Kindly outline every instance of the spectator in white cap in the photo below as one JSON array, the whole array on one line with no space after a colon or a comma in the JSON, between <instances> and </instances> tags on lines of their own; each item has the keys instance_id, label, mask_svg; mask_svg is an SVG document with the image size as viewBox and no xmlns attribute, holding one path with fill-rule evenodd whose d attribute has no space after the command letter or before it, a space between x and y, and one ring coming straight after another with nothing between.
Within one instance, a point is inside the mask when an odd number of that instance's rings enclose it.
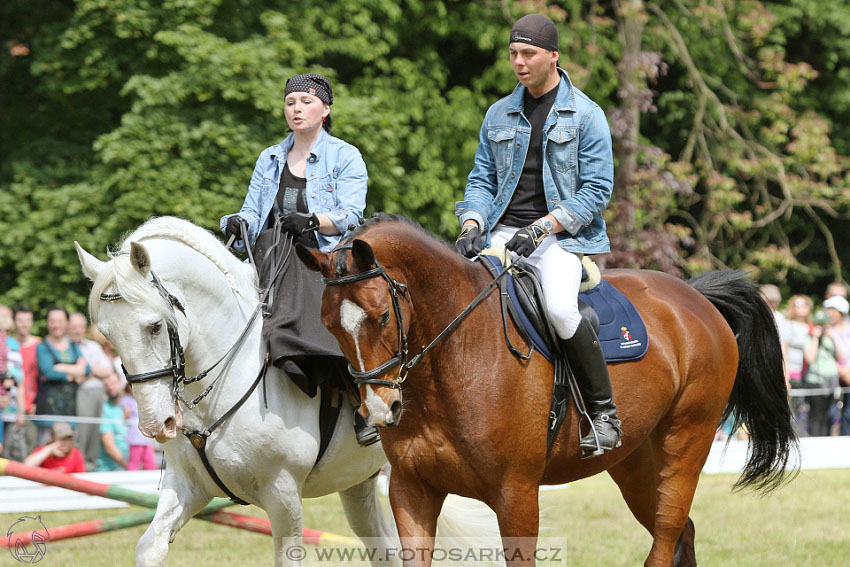
<instances>
[{"instance_id":1,"label":"spectator in white cap","mask_svg":"<svg viewBox=\"0 0 850 567\"><path fill-rule=\"evenodd\" d=\"M850 321L848 321L848 312L850 312L850 302L844 297L840 295L832 295L826 299L823 305L829 319L828 331L835 342L838 355L838 373L840 386L846 387L850 386ZM850 393L844 393L842 400L843 404L841 411L839 429L840 435L850 435Z\"/></svg>"},{"instance_id":2,"label":"spectator in white cap","mask_svg":"<svg viewBox=\"0 0 850 567\"><path fill-rule=\"evenodd\" d=\"M821 391L807 397L809 408L808 431L811 436L826 436L830 434L831 422L830 411L833 400L831 390L839 385L839 365L846 365L850 354L850 343L843 327L843 317L850 309L847 300L839 296L832 296L824 302L825 319L816 319L803 354L807 365L804 377L804 387L817 389Z\"/></svg>"},{"instance_id":3,"label":"spectator in white cap","mask_svg":"<svg viewBox=\"0 0 850 567\"><path fill-rule=\"evenodd\" d=\"M832 282L827 285L824 296L824 300L836 296L840 297L844 299L848 299L848 290L847 285L841 282ZM845 313L844 320L850 324L850 314Z\"/></svg>"}]
</instances>

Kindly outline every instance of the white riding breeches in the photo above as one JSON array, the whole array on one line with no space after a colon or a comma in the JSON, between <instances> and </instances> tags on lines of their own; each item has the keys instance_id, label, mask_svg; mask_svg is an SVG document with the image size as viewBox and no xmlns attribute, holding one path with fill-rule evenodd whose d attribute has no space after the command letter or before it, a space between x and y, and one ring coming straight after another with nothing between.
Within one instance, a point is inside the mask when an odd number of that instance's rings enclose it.
<instances>
[{"instance_id":1,"label":"white riding breeches","mask_svg":"<svg viewBox=\"0 0 850 567\"><path fill-rule=\"evenodd\" d=\"M539 280L542 289L547 310L557 333L563 339L572 338L581 320L581 316L578 309L577 300L581 282L582 266L578 256L560 247L555 236L551 235L544 239L540 245L529 257L524 260ZM519 229L498 224L491 230L491 247L504 246ZM513 260L517 259L517 255L510 251Z\"/></svg>"}]
</instances>

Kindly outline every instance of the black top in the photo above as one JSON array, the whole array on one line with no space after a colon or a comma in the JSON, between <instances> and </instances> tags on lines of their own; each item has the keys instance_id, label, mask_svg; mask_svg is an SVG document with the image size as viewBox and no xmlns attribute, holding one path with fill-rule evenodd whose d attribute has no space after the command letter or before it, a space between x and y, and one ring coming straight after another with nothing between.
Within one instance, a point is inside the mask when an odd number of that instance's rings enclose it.
<instances>
[{"instance_id":1,"label":"black top","mask_svg":"<svg viewBox=\"0 0 850 567\"><path fill-rule=\"evenodd\" d=\"M306 178L294 176L285 162L275 203L278 211L284 214L295 212L305 213L309 212L306 201Z\"/></svg>"},{"instance_id":2,"label":"black top","mask_svg":"<svg viewBox=\"0 0 850 567\"><path fill-rule=\"evenodd\" d=\"M537 219L549 213L543 188L543 128L547 117L554 103L558 90L558 86L537 98L532 97L526 88L524 96L524 114L530 123L531 129L529 147L517 187L507 208L500 222L505 225L516 227L525 227Z\"/></svg>"},{"instance_id":3,"label":"black top","mask_svg":"<svg viewBox=\"0 0 850 567\"><path fill-rule=\"evenodd\" d=\"M285 162L274 206L275 212L281 215L286 215L293 212L304 213L310 213L306 199L306 178L294 176ZM297 241L309 247L318 248L316 233L312 231L299 237ZM276 215L270 215L268 228L272 228Z\"/></svg>"}]
</instances>

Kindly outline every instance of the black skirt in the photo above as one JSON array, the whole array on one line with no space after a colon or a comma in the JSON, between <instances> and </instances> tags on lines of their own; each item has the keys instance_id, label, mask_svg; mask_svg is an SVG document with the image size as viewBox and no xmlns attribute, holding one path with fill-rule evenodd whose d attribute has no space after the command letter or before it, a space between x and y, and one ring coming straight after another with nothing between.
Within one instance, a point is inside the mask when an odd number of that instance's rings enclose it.
<instances>
[{"instance_id":1,"label":"black skirt","mask_svg":"<svg viewBox=\"0 0 850 567\"><path fill-rule=\"evenodd\" d=\"M264 319L263 336L267 343L273 364L286 372L305 394L313 398L319 386L326 382L333 386L348 389L353 385L347 371L347 364L336 340L321 322L321 301L324 285L319 273L308 270L298 258L291 238L274 227L261 232L253 248L253 255L258 265L260 289L266 289L272 271L279 272L270 296L269 315ZM315 246L315 236L311 234L312 239L302 239L302 244Z\"/></svg>"}]
</instances>

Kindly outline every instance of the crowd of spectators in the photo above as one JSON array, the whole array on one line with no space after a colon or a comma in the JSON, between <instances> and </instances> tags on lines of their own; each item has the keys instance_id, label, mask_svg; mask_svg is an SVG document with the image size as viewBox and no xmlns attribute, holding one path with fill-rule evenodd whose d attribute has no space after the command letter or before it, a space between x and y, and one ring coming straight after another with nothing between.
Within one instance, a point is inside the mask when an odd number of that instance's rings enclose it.
<instances>
[{"instance_id":1,"label":"crowd of spectators","mask_svg":"<svg viewBox=\"0 0 850 567\"><path fill-rule=\"evenodd\" d=\"M138 409L111 344L93 327L89 327L83 313L70 313L60 306L49 307L45 314L47 334L43 339L32 335L34 312L25 306L11 308L0 304L0 418L0 455L32 465L72 472L89 471L155 469L157 465L153 442L138 431ZM762 295L774 311L784 357L785 377L796 430L800 436L850 435L850 305L847 286L842 283L832 283L827 286L822 302L817 307L811 297L801 294L792 295L784 302L778 287L769 283L761 287ZM730 432L721 427L719 438Z\"/></svg>"},{"instance_id":2,"label":"crowd of spectators","mask_svg":"<svg viewBox=\"0 0 850 567\"><path fill-rule=\"evenodd\" d=\"M781 310L782 300L778 287L769 284L761 287L762 294L774 310L785 361L785 377L797 433L802 436L850 435L850 305L847 286L838 282L829 284L819 306L808 296L801 294L792 295Z\"/></svg>"},{"instance_id":3,"label":"crowd of spectators","mask_svg":"<svg viewBox=\"0 0 850 567\"><path fill-rule=\"evenodd\" d=\"M153 440L141 436L138 430L138 409L125 379L120 362L107 339L95 327L90 327L83 313L69 313L60 306L49 307L45 312L46 336L41 338L32 335L34 312L25 306L11 308L0 304L0 418L0 455L29 465L69 472L157 469Z\"/></svg>"}]
</instances>

